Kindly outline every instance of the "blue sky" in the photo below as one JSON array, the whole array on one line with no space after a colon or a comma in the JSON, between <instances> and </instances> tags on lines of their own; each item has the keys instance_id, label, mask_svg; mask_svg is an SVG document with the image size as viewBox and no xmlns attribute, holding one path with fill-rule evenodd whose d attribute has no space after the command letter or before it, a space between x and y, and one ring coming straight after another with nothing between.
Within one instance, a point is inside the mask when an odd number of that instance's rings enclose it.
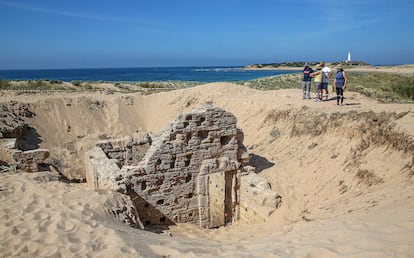
<instances>
[{"instance_id":1,"label":"blue sky","mask_svg":"<svg viewBox=\"0 0 414 258\"><path fill-rule=\"evenodd\" d=\"M239 65L291 61L337 61L346 59L348 50L352 52L352 59L365 61L374 64L393 64L414 63L414 0L301 0L161 0L119 0L115 1L93 0L0 0L0 69L85 68L116 67Z\"/></svg>"}]
</instances>

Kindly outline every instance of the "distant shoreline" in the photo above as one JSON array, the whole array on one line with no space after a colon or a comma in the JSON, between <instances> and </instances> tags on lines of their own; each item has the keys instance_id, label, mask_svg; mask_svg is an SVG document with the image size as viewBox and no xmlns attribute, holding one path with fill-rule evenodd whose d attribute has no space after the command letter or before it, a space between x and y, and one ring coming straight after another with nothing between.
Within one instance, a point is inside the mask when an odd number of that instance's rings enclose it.
<instances>
[{"instance_id":1,"label":"distant shoreline","mask_svg":"<svg viewBox=\"0 0 414 258\"><path fill-rule=\"evenodd\" d=\"M301 67L291 67L287 66L273 67L260 67L262 68L256 67L251 67L247 66L242 68L244 70L268 70L270 71L275 70L284 71L282 70L289 71L300 71L304 69Z\"/></svg>"},{"instance_id":2,"label":"distant shoreline","mask_svg":"<svg viewBox=\"0 0 414 258\"><path fill-rule=\"evenodd\" d=\"M74 81L126 81L131 82L148 81L152 82L157 81L193 81L206 82L229 81L227 82L242 81L276 75L284 73L292 73L291 71L261 70L243 70L242 67L167 67L163 68L129 68L97 69L80 69L58 70L12 70L4 71L0 70L0 80L42 80L47 79L51 80Z\"/></svg>"}]
</instances>

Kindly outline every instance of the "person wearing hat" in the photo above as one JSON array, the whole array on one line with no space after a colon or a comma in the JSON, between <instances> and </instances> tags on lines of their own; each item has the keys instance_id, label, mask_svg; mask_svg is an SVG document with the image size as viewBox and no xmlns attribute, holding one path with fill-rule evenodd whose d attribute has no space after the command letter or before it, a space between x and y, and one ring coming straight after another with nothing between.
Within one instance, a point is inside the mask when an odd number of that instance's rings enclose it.
<instances>
[{"instance_id":1,"label":"person wearing hat","mask_svg":"<svg viewBox=\"0 0 414 258\"><path fill-rule=\"evenodd\" d=\"M344 91L346 88L347 78L344 70L341 63L336 67L337 68L337 72L334 81L334 86L336 90L337 98L336 96L337 101L337 105L339 105L341 102L341 105L343 105L344 97Z\"/></svg>"},{"instance_id":2,"label":"person wearing hat","mask_svg":"<svg viewBox=\"0 0 414 258\"><path fill-rule=\"evenodd\" d=\"M319 63L316 67L316 71L310 74L314 79L314 85L316 97L315 101L320 102L322 98L321 92L322 78L322 67Z\"/></svg>"},{"instance_id":3,"label":"person wearing hat","mask_svg":"<svg viewBox=\"0 0 414 258\"><path fill-rule=\"evenodd\" d=\"M313 69L306 63L303 71L303 75L304 75L302 83L303 97L303 99L311 99L310 92L311 78L312 80L311 73L313 73Z\"/></svg>"}]
</instances>

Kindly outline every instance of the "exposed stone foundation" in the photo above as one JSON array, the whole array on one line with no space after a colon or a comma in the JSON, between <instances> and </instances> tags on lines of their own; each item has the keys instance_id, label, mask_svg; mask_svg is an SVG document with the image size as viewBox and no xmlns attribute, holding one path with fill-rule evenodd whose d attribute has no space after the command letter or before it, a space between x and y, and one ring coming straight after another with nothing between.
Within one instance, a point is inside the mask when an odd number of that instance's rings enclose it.
<instances>
[{"instance_id":1,"label":"exposed stone foundation","mask_svg":"<svg viewBox=\"0 0 414 258\"><path fill-rule=\"evenodd\" d=\"M237 120L232 114L214 106L208 105L187 113L183 113L158 136L151 139L150 135L143 135L117 140L98 143L96 148L89 151L87 157L87 178L89 185L95 189L111 189L129 195L139 214L139 219L144 226L153 225L168 225L176 223L195 223L207 228L218 227L240 219L240 192L242 174L247 174L255 169L247 166L249 159L243 143L243 133L236 125ZM273 210L277 208L280 202L280 197L278 203L270 201ZM274 194L275 199L280 195Z\"/></svg>"},{"instance_id":2,"label":"exposed stone foundation","mask_svg":"<svg viewBox=\"0 0 414 258\"><path fill-rule=\"evenodd\" d=\"M144 157L151 144L151 138L149 134L138 133L133 135L133 137L126 137L122 139L118 140L107 140L99 142L96 146L101 148L105 153L108 158L112 159L116 159L120 164L120 166L129 165L137 165Z\"/></svg>"},{"instance_id":3,"label":"exposed stone foundation","mask_svg":"<svg viewBox=\"0 0 414 258\"><path fill-rule=\"evenodd\" d=\"M12 155L13 159L17 162L17 168L28 172L36 172L44 170L48 170L48 165L44 165L45 160L49 157L50 154L48 149L37 149L36 150L22 151L18 150L14 151Z\"/></svg>"}]
</instances>

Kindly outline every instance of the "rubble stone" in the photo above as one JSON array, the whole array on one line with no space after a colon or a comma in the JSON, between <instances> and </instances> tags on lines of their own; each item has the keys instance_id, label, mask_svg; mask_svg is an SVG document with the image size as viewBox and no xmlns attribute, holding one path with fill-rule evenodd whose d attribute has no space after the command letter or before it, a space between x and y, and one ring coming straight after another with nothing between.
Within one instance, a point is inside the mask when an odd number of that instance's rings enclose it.
<instances>
[{"instance_id":1,"label":"rubble stone","mask_svg":"<svg viewBox=\"0 0 414 258\"><path fill-rule=\"evenodd\" d=\"M281 205L282 199L280 195L272 190L271 186L267 180L259 175L255 173L248 173L250 174L241 177L241 182L242 186L240 191L241 199L241 205L240 219L249 222L263 222Z\"/></svg>"},{"instance_id":2,"label":"rubble stone","mask_svg":"<svg viewBox=\"0 0 414 258\"><path fill-rule=\"evenodd\" d=\"M17 163L17 168L28 172L36 172L44 170L43 164L44 164L46 159L48 158L50 154L49 150L45 149L38 149L34 150L25 151L17 150L12 153L13 160L14 159Z\"/></svg>"}]
</instances>

